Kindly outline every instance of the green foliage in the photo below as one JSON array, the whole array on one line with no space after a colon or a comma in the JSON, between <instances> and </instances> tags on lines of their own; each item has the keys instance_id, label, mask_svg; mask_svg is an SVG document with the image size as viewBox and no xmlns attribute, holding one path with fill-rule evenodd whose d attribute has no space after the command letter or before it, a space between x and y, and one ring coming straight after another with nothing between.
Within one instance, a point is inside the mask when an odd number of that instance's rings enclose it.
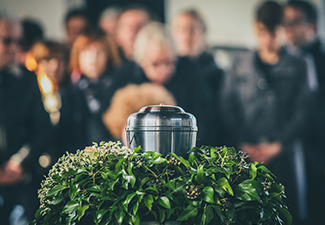
<instances>
[{"instance_id":1,"label":"green foliage","mask_svg":"<svg viewBox=\"0 0 325 225\"><path fill-rule=\"evenodd\" d=\"M68 153L60 158L50 171L46 179L42 181L42 186L39 192L41 206L35 215L35 219L32 224L130 224L140 225L140 221L155 220L162 224L168 221L176 220L188 225L255 224L271 225L280 224L291 224L291 216L282 200L284 196L284 189L283 185L276 183L273 174L261 163L247 163L245 159L249 156L243 152L236 152L234 148L220 147L209 147L193 148L189 153L188 160L171 153L165 157L155 152L143 152L138 148L132 151L113 142L106 143L102 142L75 154Z\"/></svg>"}]
</instances>

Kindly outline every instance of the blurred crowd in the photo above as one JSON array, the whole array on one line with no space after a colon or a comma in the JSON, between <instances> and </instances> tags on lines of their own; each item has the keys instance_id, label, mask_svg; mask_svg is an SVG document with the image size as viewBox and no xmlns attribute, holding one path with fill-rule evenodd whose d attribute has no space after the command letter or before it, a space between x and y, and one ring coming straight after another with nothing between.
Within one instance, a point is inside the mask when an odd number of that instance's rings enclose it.
<instances>
[{"instance_id":1,"label":"blurred crowd","mask_svg":"<svg viewBox=\"0 0 325 225\"><path fill-rule=\"evenodd\" d=\"M229 71L224 71L218 66L205 41L207 29L204 19L195 9L186 9L178 13L167 27L154 13L142 5L131 5L123 8L111 7L103 11L97 25L91 24L84 9L74 9L68 12L65 18L66 39L65 43L46 39L40 24L30 18L21 21L4 14L0 17L0 224L26 224L31 221L38 206L37 191L43 176L65 151L72 152L101 141L121 141L126 144L125 130L127 117L144 106L163 103L178 106L195 115L199 128L197 146L206 145L218 146L227 145L249 153L251 161L264 162L286 188L287 204L296 224L321 224L324 210L325 195L323 189L325 182L325 58L320 40L317 36L317 17L315 7L306 1L291 1L285 5L270 1L264 1L256 8L254 25L257 43L257 49L237 54Z\"/></svg>"}]
</instances>

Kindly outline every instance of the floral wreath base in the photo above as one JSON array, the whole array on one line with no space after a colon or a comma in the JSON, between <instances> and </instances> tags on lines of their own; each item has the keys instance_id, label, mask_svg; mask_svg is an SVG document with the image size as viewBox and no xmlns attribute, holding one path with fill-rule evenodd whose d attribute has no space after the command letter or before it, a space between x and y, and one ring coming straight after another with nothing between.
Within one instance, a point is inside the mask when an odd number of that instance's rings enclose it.
<instances>
[{"instance_id":1,"label":"floral wreath base","mask_svg":"<svg viewBox=\"0 0 325 225\"><path fill-rule=\"evenodd\" d=\"M140 147L133 150L128 149L117 142L102 142L78 151L74 154L67 153L61 157L49 172L48 176L43 180L39 191L40 207L35 215L35 220L30 224L133 224L137 225L147 223L144 221L156 221L160 224L169 224L169 221L176 221L180 224L202 225L213 224L271 224L292 224L292 219L283 200L284 196L284 186L275 182L275 176L261 163L247 161L248 156L245 152L237 151L233 148L223 147L210 147L204 146L190 150L187 159L170 153L165 157L156 152L142 152Z\"/></svg>"}]
</instances>

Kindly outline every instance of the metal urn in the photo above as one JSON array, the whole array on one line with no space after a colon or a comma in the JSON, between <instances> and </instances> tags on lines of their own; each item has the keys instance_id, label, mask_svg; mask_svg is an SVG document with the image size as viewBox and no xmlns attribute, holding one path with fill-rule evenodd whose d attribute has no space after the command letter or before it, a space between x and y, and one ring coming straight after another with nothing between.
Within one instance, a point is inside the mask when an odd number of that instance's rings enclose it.
<instances>
[{"instance_id":1,"label":"metal urn","mask_svg":"<svg viewBox=\"0 0 325 225\"><path fill-rule=\"evenodd\" d=\"M190 149L195 146L198 129L196 123L196 118L191 114L186 112L180 107L160 104L162 105L154 105L141 108L140 111L129 116L126 129L127 135L128 147L132 149L141 145L142 151L155 151L161 153L165 156L167 153L172 152L178 155L185 156Z\"/></svg>"}]
</instances>

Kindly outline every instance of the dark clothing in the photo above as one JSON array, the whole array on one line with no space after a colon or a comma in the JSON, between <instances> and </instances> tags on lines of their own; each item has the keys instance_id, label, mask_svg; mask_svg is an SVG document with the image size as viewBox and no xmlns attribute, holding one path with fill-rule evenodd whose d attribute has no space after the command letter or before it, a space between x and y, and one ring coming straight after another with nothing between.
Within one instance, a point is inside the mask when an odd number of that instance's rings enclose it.
<instances>
[{"instance_id":1,"label":"dark clothing","mask_svg":"<svg viewBox=\"0 0 325 225\"><path fill-rule=\"evenodd\" d=\"M51 140L52 131L49 117L44 109L37 81L35 74L22 67L10 67L12 68L0 71L0 106L1 104L0 113L4 123L0 125L4 128L5 146L2 150L0 160L2 164L9 160L11 157L19 155L23 157L17 157L22 160L21 164L26 175L30 178L28 182L20 183L12 187L0 187L0 195L5 195L4 207L12 208L14 204L22 204L28 212L30 209L29 219L33 218L38 202L36 192L39 187L40 177L38 177L41 168L38 162L40 154L47 151ZM9 215L3 215L0 208L1 221L7 219ZM35 198L24 204L31 195ZM21 197L18 192L23 193ZM25 156L23 152L27 153L26 158ZM24 151L22 147L26 147ZM5 225L7 222L3 222Z\"/></svg>"},{"instance_id":2,"label":"dark clothing","mask_svg":"<svg viewBox=\"0 0 325 225\"><path fill-rule=\"evenodd\" d=\"M163 84L166 89L171 92L175 99L177 105L183 108L187 112L191 113L196 117L199 131L198 132L198 146L203 145L212 145L216 142L215 127L211 125L213 120L213 108L211 95L209 96L206 85L197 70L188 59L184 57L180 57L177 62L175 71L170 80ZM134 62L129 61L119 72L121 79L130 83L141 84L141 83L150 82L141 67Z\"/></svg>"},{"instance_id":3,"label":"dark clothing","mask_svg":"<svg viewBox=\"0 0 325 225\"><path fill-rule=\"evenodd\" d=\"M306 75L306 65L304 60L295 57L283 50L280 55L278 63L274 65L270 65L263 63L256 52L248 52L237 57L230 72L225 77L222 95L222 103L223 119L228 138L228 144L237 146L238 151L241 144L254 144L280 142L283 147L282 152L273 158L267 166L277 177L277 182L283 183L286 188L286 194L288 198L285 200L295 221L299 220L298 205L298 191L296 181L296 174L293 142L300 139L304 123L307 92Z\"/></svg>"},{"instance_id":4,"label":"dark clothing","mask_svg":"<svg viewBox=\"0 0 325 225\"><path fill-rule=\"evenodd\" d=\"M65 151L74 152L78 149L82 149L86 146L92 145L92 142L100 143L102 141L109 141L114 139L104 124L102 118L108 107L111 99L117 89L127 84L123 79L117 79L117 74L114 70L109 73L106 73L101 76L97 82L91 82L86 76L82 75L78 83L70 87L60 90L62 105L60 112L61 112L61 117L56 129L57 149L60 157ZM122 84L118 84L118 82L122 82Z\"/></svg>"},{"instance_id":5,"label":"dark clothing","mask_svg":"<svg viewBox=\"0 0 325 225\"><path fill-rule=\"evenodd\" d=\"M190 58L190 61L194 63L194 64L197 68L200 74L207 83L210 89L210 93L213 97L217 96L217 91L219 90L221 81L224 73L223 73L222 69L219 68L216 63L213 55L207 52L202 52L198 57L194 58Z\"/></svg>"},{"instance_id":6,"label":"dark clothing","mask_svg":"<svg viewBox=\"0 0 325 225\"><path fill-rule=\"evenodd\" d=\"M325 87L325 63L324 65L325 59L325 53L322 49L321 43L318 38L316 40L308 44L301 47L302 52L303 50L302 54L304 54L304 52L309 53L313 56L314 61L316 69L316 72L318 80L319 87L320 89L324 89Z\"/></svg>"},{"instance_id":7,"label":"dark clothing","mask_svg":"<svg viewBox=\"0 0 325 225\"><path fill-rule=\"evenodd\" d=\"M263 142L270 142L279 141L284 145L288 144L300 137L304 122L304 110L307 90L306 83L306 66L304 61L289 54L283 49L279 61L276 65L263 65L256 52L249 52L238 56L233 65L232 69L225 77L222 95L222 108L227 131L230 136L231 144L236 146L241 143L246 143L257 144Z\"/></svg>"},{"instance_id":8,"label":"dark clothing","mask_svg":"<svg viewBox=\"0 0 325 225\"><path fill-rule=\"evenodd\" d=\"M322 45L319 39L315 39L314 41L301 47L301 55L309 54L314 64L318 86L318 90L310 95L308 107L308 112L306 118L306 126L304 130L304 147L309 154L305 154L306 158L309 189L309 212L311 220L309 224L319 224L323 221L322 214L325 210L325 207L323 203L325 200L325 194L323 190L325 183L325 142L324 136L325 134L325 121L324 117L325 113L325 62L325 53L322 47Z\"/></svg>"}]
</instances>

